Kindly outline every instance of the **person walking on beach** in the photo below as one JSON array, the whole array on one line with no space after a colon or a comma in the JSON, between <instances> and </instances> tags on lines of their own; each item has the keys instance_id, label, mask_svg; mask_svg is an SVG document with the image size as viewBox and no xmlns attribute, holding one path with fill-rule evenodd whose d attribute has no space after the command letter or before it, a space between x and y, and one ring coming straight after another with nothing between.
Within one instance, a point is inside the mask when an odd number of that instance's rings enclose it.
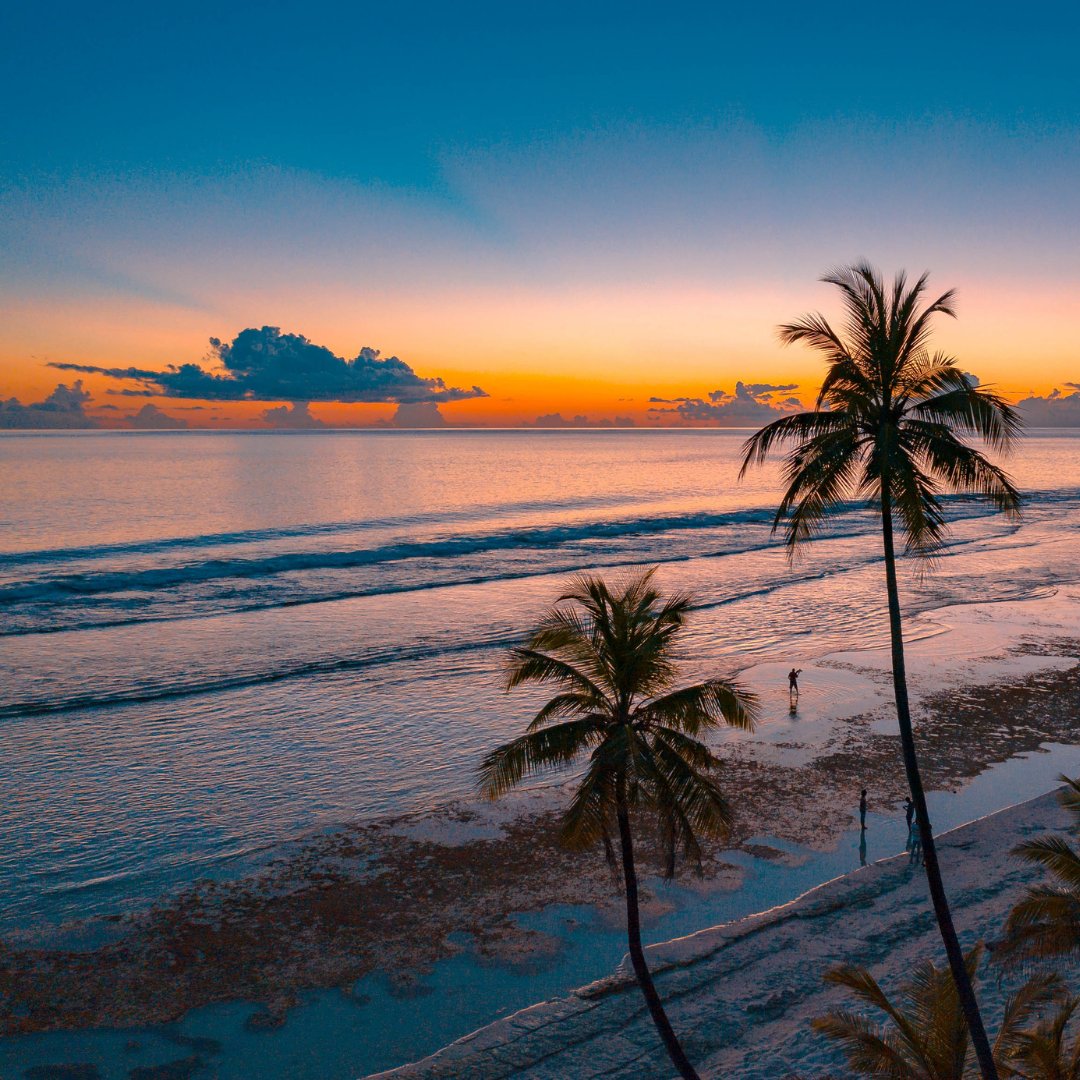
<instances>
[{"instance_id":1,"label":"person walking on beach","mask_svg":"<svg viewBox=\"0 0 1080 1080\"><path fill-rule=\"evenodd\" d=\"M792 668L788 675L789 685L789 695L796 697L799 696L798 677L801 673L802 669L796 669Z\"/></svg>"},{"instance_id":2,"label":"person walking on beach","mask_svg":"<svg viewBox=\"0 0 1080 1080\"><path fill-rule=\"evenodd\" d=\"M859 807L861 832L866 832L867 796L867 789L862 789L861 792Z\"/></svg>"}]
</instances>

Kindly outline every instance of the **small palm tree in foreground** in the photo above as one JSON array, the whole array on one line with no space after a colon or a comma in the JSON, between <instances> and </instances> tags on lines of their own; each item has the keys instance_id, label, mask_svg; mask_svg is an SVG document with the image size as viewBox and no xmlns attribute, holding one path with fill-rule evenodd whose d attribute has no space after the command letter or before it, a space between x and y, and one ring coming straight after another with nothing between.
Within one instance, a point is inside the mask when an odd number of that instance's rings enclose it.
<instances>
[{"instance_id":1,"label":"small palm tree in foreground","mask_svg":"<svg viewBox=\"0 0 1080 1080\"><path fill-rule=\"evenodd\" d=\"M647 966L641 940L637 875L632 824L648 816L658 828L665 855L665 875L672 876L677 851L700 862L702 839L726 837L732 816L716 780L720 761L697 737L722 724L751 730L756 713L756 699L733 682L716 679L677 689L674 649L692 603L687 595L660 596L651 570L614 587L596 576L581 576L548 612L524 646L512 650L506 681L507 690L532 682L552 685L558 692L536 713L525 734L489 753L479 768L479 788L486 797L497 799L530 775L566 767L587 756L587 764L561 822L561 841L578 850L602 843L613 859L612 835L618 833L625 894L629 951L634 971L653 1020L678 1072L689 1080L698 1077L673 1030Z\"/></svg>"},{"instance_id":2,"label":"small palm tree in foreground","mask_svg":"<svg viewBox=\"0 0 1080 1080\"><path fill-rule=\"evenodd\" d=\"M998 946L995 955L1008 963L1045 960L1050 958L1080 955L1080 852L1065 836L1048 835L1017 846L1013 853L1049 871L1051 882L1032 887L1010 913L1003 942ZM1080 834L1080 781L1062 776L1065 787L1059 796L1061 803L1073 815L1074 831Z\"/></svg>"},{"instance_id":3,"label":"small palm tree in foreground","mask_svg":"<svg viewBox=\"0 0 1080 1080\"><path fill-rule=\"evenodd\" d=\"M875 269L864 263L830 273L823 280L841 290L848 319L842 336L818 313L779 328L784 343L805 342L823 357L828 366L815 409L774 420L745 443L743 470L765 461L773 450L789 445L782 469L787 486L774 521L774 530L784 526L790 554L819 530L827 514L855 498L868 498L880 508L892 653L893 682L904 764L918 820L930 893L949 962L985 1080L996 1080L996 1069L952 921L929 821L911 724L898 590L894 530L902 533L908 554L925 562L942 548L946 527L941 495L947 491L978 494L1009 515L1018 515L1020 498L1009 477L963 437L973 436L999 451L1008 451L1021 426L1014 410L996 395L980 388L948 357L927 348L935 315L954 315L952 291L921 307L927 275L910 286L901 272L888 289Z\"/></svg>"},{"instance_id":4,"label":"small palm tree in foreground","mask_svg":"<svg viewBox=\"0 0 1080 1080\"><path fill-rule=\"evenodd\" d=\"M859 1075L904 1080L966 1080L979 1074L972 1059L969 1034L955 983L948 968L925 961L915 966L900 990L899 1001L894 1004L866 969L845 965L827 973L826 982L849 989L859 1001L884 1013L885 1024L878 1023L863 1015L846 1010L836 1011L811 1021L815 1030L843 1044L851 1070ZM1006 1001L1003 1020L991 1050L996 1067L1003 1076L1028 1076L1014 1069L1024 1052L1025 1040L1035 1036L1022 1030L1038 1011L1061 997L1061 983L1054 975L1044 975L1031 979ZM965 955L965 968L970 979L974 979L983 951L980 943Z\"/></svg>"},{"instance_id":5,"label":"small palm tree in foreground","mask_svg":"<svg viewBox=\"0 0 1080 1080\"><path fill-rule=\"evenodd\" d=\"M1011 1075L1024 1080L1080 1080L1080 1034L1074 1034L1070 1043L1068 1037L1068 1030L1080 1005L1080 997L1071 996L1065 999L1056 1013L1041 1022L1031 1031L1022 1032L1017 1038L1011 1061Z\"/></svg>"}]
</instances>

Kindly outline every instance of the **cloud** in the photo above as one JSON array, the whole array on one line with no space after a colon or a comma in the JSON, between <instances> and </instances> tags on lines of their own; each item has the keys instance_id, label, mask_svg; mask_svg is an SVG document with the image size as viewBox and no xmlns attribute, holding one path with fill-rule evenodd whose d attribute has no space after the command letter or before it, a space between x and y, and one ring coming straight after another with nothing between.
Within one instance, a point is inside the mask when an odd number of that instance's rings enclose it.
<instances>
[{"instance_id":1,"label":"cloud","mask_svg":"<svg viewBox=\"0 0 1080 1080\"><path fill-rule=\"evenodd\" d=\"M1025 423L1031 427L1080 427L1080 383L1067 382L1063 385L1074 392L1066 394L1060 389L1056 388L1047 396L1038 396L1032 395L1020 401L1017 406Z\"/></svg>"},{"instance_id":2,"label":"cloud","mask_svg":"<svg viewBox=\"0 0 1080 1080\"><path fill-rule=\"evenodd\" d=\"M564 418L561 413L557 412L538 416L533 422L525 422L525 426L545 428L623 428L636 426L635 421L629 417L617 417L613 419L605 418L593 420L583 415L576 415L570 418Z\"/></svg>"},{"instance_id":3,"label":"cloud","mask_svg":"<svg viewBox=\"0 0 1080 1080\"><path fill-rule=\"evenodd\" d=\"M433 402L399 403L394 415L389 422L390 426L398 428L437 428L446 426L446 420L441 413L437 403Z\"/></svg>"},{"instance_id":4,"label":"cloud","mask_svg":"<svg viewBox=\"0 0 1080 1080\"><path fill-rule=\"evenodd\" d=\"M297 334L282 334L278 327L266 326L242 330L229 344L211 337L212 368L193 363L169 366L164 372L133 367L113 368L54 362L50 366L65 370L96 374L139 384L139 389L124 388L119 393L132 396L156 395L201 400L229 401L382 402L446 402L489 396L477 386L467 389L448 387L441 378L420 378L407 363L394 356L382 358L379 351L364 346L354 359L345 359Z\"/></svg>"},{"instance_id":5,"label":"cloud","mask_svg":"<svg viewBox=\"0 0 1080 1080\"><path fill-rule=\"evenodd\" d=\"M285 405L264 410L261 415L262 419L274 428L299 430L304 429L319 429L327 426L324 422L310 413L308 402L294 402L291 406Z\"/></svg>"},{"instance_id":6,"label":"cloud","mask_svg":"<svg viewBox=\"0 0 1080 1080\"><path fill-rule=\"evenodd\" d=\"M140 430L172 430L187 429L188 421L168 415L152 403L146 403L139 412L128 417L132 428Z\"/></svg>"},{"instance_id":7,"label":"cloud","mask_svg":"<svg viewBox=\"0 0 1080 1080\"><path fill-rule=\"evenodd\" d=\"M745 383L738 381L733 394L721 389L710 392L707 399L692 397L663 398L650 397L650 412L676 415L683 423L707 423L722 426L754 426L772 420L802 406L797 397L778 397L798 388L798 384ZM656 406L674 406L669 408Z\"/></svg>"},{"instance_id":8,"label":"cloud","mask_svg":"<svg viewBox=\"0 0 1080 1080\"><path fill-rule=\"evenodd\" d=\"M92 398L91 394L83 390L81 380L76 380L70 387L61 382L43 401L24 404L14 397L0 402L0 429L64 429L95 428L99 426L96 420L86 415L84 407Z\"/></svg>"}]
</instances>

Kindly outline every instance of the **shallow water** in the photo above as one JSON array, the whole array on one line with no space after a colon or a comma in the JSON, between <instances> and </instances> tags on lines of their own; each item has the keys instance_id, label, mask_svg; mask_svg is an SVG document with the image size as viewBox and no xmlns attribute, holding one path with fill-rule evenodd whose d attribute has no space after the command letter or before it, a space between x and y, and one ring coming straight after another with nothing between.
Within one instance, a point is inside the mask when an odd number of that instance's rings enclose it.
<instances>
[{"instance_id":1,"label":"shallow water","mask_svg":"<svg viewBox=\"0 0 1080 1080\"><path fill-rule=\"evenodd\" d=\"M503 652L558 592L568 571L660 562L662 585L693 590L702 606L687 641L688 670L703 673L769 661L800 664L832 650L884 643L880 557L873 513L853 506L793 568L768 533L776 477L767 471L736 480L741 431L584 432L5 434L0 439L5 484L0 492L0 717L6 737L0 772L7 807L0 824L0 931L117 912L198 877L238 873L285 839L344 820L427 806L469 793L479 754L520 726L533 701L526 692L507 699L498 688ZM953 544L925 581L904 580L909 611L959 601L1027 596L1049 584L1080 580L1080 440L1068 432L1029 437L1012 468L1031 498L1019 527L966 500L952 500Z\"/></svg>"}]
</instances>

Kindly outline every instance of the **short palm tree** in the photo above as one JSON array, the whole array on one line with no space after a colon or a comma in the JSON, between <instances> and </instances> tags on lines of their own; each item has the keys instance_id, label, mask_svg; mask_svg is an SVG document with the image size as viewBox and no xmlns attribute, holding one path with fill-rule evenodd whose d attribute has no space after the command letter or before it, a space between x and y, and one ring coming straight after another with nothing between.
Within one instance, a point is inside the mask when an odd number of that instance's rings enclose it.
<instances>
[{"instance_id":1,"label":"short palm tree","mask_svg":"<svg viewBox=\"0 0 1080 1080\"><path fill-rule=\"evenodd\" d=\"M1073 1034L1070 1044L1068 1030L1080 1004L1080 997L1071 996L1065 999L1056 1013L1037 1024L1033 1030L1019 1033L1010 1057L1007 1075L1023 1080L1080 1080L1080 1034Z\"/></svg>"},{"instance_id":2,"label":"short palm tree","mask_svg":"<svg viewBox=\"0 0 1080 1080\"><path fill-rule=\"evenodd\" d=\"M973 1066L969 1033L951 970L926 961L917 964L900 990L900 1001L894 1004L866 969L845 965L827 973L826 982L851 990L860 1002L883 1012L886 1023L878 1023L862 1014L843 1009L812 1020L813 1029L843 1044L851 1070L858 1075L904 1080L968 1080L979 1073ZM1061 995L1061 983L1054 975L1040 975L1028 981L1006 1001L1002 1023L991 1050L996 1066L1004 1076L1010 1074L1012 1059L1023 1040L1023 1026L1041 1009ZM965 954L965 970L973 980L984 952L981 943Z\"/></svg>"},{"instance_id":3,"label":"short palm tree","mask_svg":"<svg viewBox=\"0 0 1080 1080\"><path fill-rule=\"evenodd\" d=\"M868 498L880 508L891 641L894 690L905 769L918 820L932 903L985 1080L995 1080L996 1070L954 927L940 872L919 771L908 700L894 535L897 528L905 538L907 554L925 562L941 549L947 526L941 496L948 491L975 493L1009 515L1019 514L1019 495L1008 476L964 437L973 436L999 451L1008 451L1021 426L1014 409L959 370L954 359L927 349L935 315L954 315L952 291L921 307L927 275L910 286L901 272L888 290L878 272L866 263L835 271L822 279L840 289L846 311L845 333L836 332L822 314L811 314L779 328L783 343L805 342L825 359L828 369L814 409L772 421L745 443L742 472L765 461L774 449L790 446L782 467L787 487L774 520L774 530L784 527L790 554L816 534L828 513L856 498Z\"/></svg>"},{"instance_id":4,"label":"short palm tree","mask_svg":"<svg viewBox=\"0 0 1080 1080\"><path fill-rule=\"evenodd\" d=\"M558 692L536 713L525 734L489 753L479 768L479 787L492 800L511 790L527 776L569 766L587 755L587 764L562 819L561 840L577 850L602 843L613 860L612 835L618 833L625 895L629 951L634 971L653 1020L679 1074L689 1079L697 1076L673 1030L647 966L641 940L637 879L632 822L649 816L659 828L667 876L673 875L677 850L699 862L702 839L727 836L732 816L717 781L719 760L697 737L723 724L751 730L756 713L756 700L732 681L715 679L676 689L676 645L692 601L685 595L660 596L651 570L613 587L597 576L580 576L544 617L525 645L512 650L505 681L508 691L525 683L551 684Z\"/></svg>"},{"instance_id":5,"label":"short palm tree","mask_svg":"<svg viewBox=\"0 0 1080 1080\"><path fill-rule=\"evenodd\" d=\"M1080 851L1063 835L1047 835L1017 846L1014 853L1050 872L1050 882L1032 887L1013 909L1008 919L1004 940L994 954L1006 962L1038 961L1056 957L1080 955ZM1080 833L1080 780L1062 776L1065 786L1059 797L1062 804L1074 816L1074 831Z\"/></svg>"}]
</instances>

